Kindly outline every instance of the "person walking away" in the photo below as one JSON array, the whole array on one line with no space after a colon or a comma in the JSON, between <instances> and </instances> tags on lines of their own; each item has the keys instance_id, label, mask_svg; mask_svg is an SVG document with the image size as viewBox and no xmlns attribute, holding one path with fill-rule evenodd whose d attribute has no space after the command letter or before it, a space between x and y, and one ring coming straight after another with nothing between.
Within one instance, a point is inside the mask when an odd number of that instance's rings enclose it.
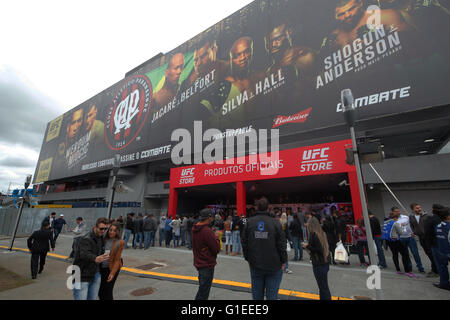
<instances>
[{"instance_id":1,"label":"person walking away","mask_svg":"<svg viewBox=\"0 0 450 320\"><path fill-rule=\"evenodd\" d=\"M75 300L95 300L98 296L101 281L100 264L109 260L109 255L105 253L103 236L106 230L107 219L103 218L98 218L94 227L94 228L80 239L77 253L75 257L73 265L80 268L81 281L79 290L75 285L73 291Z\"/></svg>"},{"instance_id":2,"label":"person walking away","mask_svg":"<svg viewBox=\"0 0 450 320\"><path fill-rule=\"evenodd\" d=\"M125 226L124 235L125 249L129 248L128 247L128 244L131 234L134 234L134 223L133 219L134 217L134 213L131 213L127 214Z\"/></svg>"},{"instance_id":3,"label":"person walking away","mask_svg":"<svg viewBox=\"0 0 450 320\"><path fill-rule=\"evenodd\" d=\"M162 245L162 241L165 240L165 226L167 218L166 215L161 215L159 221L159 244L160 248Z\"/></svg>"},{"instance_id":4,"label":"person walking away","mask_svg":"<svg viewBox=\"0 0 450 320\"><path fill-rule=\"evenodd\" d=\"M399 224L401 224L402 228L402 233L400 236L400 240L403 245L410 250L416 263L418 269L420 273L425 273L418 250L417 243L415 239L415 236L412 231L411 228L409 216L405 215L402 215L399 209L395 208L392 212L399 217L398 220ZM411 260L408 253L408 260L412 270Z\"/></svg>"},{"instance_id":5,"label":"person walking away","mask_svg":"<svg viewBox=\"0 0 450 320\"><path fill-rule=\"evenodd\" d=\"M303 248L309 251L312 262L314 276L318 285L319 289L320 300L331 300L331 295L328 283L328 274L330 262L330 251L328 245L328 239L319 222L315 217L311 217L307 222L306 226L307 226L309 237L309 241L303 243Z\"/></svg>"},{"instance_id":6,"label":"person walking away","mask_svg":"<svg viewBox=\"0 0 450 320\"><path fill-rule=\"evenodd\" d=\"M192 250L192 230L194 223L194 218L193 216L189 216L186 225L186 233L187 243L188 249Z\"/></svg>"},{"instance_id":7,"label":"person walking away","mask_svg":"<svg viewBox=\"0 0 450 320\"><path fill-rule=\"evenodd\" d=\"M207 208L200 211L200 221L193 225L192 232L192 246L194 262L194 265L198 272L199 287L196 295L195 300L208 300L209 295L214 275L214 269L217 263L216 261L220 248L218 236L218 232L214 233L209 227L212 219L212 209Z\"/></svg>"},{"instance_id":8,"label":"person walking away","mask_svg":"<svg viewBox=\"0 0 450 320\"><path fill-rule=\"evenodd\" d=\"M188 218L185 216L184 215L181 219L180 236L181 246L185 246L186 244L186 232L187 222Z\"/></svg>"},{"instance_id":9,"label":"person walking away","mask_svg":"<svg viewBox=\"0 0 450 320\"><path fill-rule=\"evenodd\" d=\"M52 231L52 235L54 235L54 222L56 219L56 212L52 212L50 215L44 218L41 224L41 229L45 221L49 222L51 233Z\"/></svg>"},{"instance_id":10,"label":"person walking away","mask_svg":"<svg viewBox=\"0 0 450 320\"><path fill-rule=\"evenodd\" d=\"M59 234L62 232L63 226L65 229L67 233L67 229L68 229L66 221L64 219L64 215L62 214L60 214L59 218L55 220L54 221L54 238L55 244Z\"/></svg>"},{"instance_id":11,"label":"person walking away","mask_svg":"<svg viewBox=\"0 0 450 320\"><path fill-rule=\"evenodd\" d=\"M181 231L181 224L180 217L177 215L174 220L169 223L170 227L172 227L172 233L174 241L174 247L178 247L179 246L179 242Z\"/></svg>"},{"instance_id":12,"label":"person walking away","mask_svg":"<svg viewBox=\"0 0 450 320\"><path fill-rule=\"evenodd\" d=\"M330 250L333 265L337 265L334 259L334 254L336 247L337 239L336 228L334 220L332 216L331 215L327 215L324 221L322 228L324 231L326 235L328 243L328 246Z\"/></svg>"},{"instance_id":13,"label":"person walking away","mask_svg":"<svg viewBox=\"0 0 450 320\"><path fill-rule=\"evenodd\" d=\"M288 226L289 224L287 214L284 212L283 212L279 220L280 223L283 231L287 240L287 242L292 243L292 240L290 235ZM284 272L288 274L292 274L293 273L288 267L288 263L289 257L288 259L289 254L287 252L287 258L286 260Z\"/></svg>"},{"instance_id":14,"label":"person walking away","mask_svg":"<svg viewBox=\"0 0 450 320\"><path fill-rule=\"evenodd\" d=\"M382 269L383 269L387 268L387 264L385 258L382 241L383 241L382 237L382 233L381 226L379 221L369 209L369 216L370 224L372 232L373 239L377 249L378 263L379 261L378 266Z\"/></svg>"},{"instance_id":15,"label":"person walking away","mask_svg":"<svg viewBox=\"0 0 450 320\"><path fill-rule=\"evenodd\" d=\"M33 232L33 233L27 240L27 245L31 253L31 273L32 279L36 279L38 273L42 273L44 267L47 254L51 247L53 252L55 249L55 243L51 229L49 221L43 221L41 229ZM37 269L39 264L39 270Z\"/></svg>"},{"instance_id":16,"label":"person walking away","mask_svg":"<svg viewBox=\"0 0 450 320\"><path fill-rule=\"evenodd\" d=\"M302 261L303 257L303 249L302 245L303 237L303 231L301 222L297 214L293 214L293 220L289 227L291 238L293 244L294 256L293 261Z\"/></svg>"},{"instance_id":17,"label":"person walking away","mask_svg":"<svg viewBox=\"0 0 450 320\"><path fill-rule=\"evenodd\" d=\"M268 211L269 203L266 197L262 197L255 202L257 209L254 216L249 218L243 227L242 234L242 245L244 257L249 264L251 283L252 296L253 300L264 300L264 296L269 300L277 300L279 287L281 282L287 258L286 246L287 242L285 234L282 229L281 224L269 215Z\"/></svg>"},{"instance_id":18,"label":"person walking away","mask_svg":"<svg viewBox=\"0 0 450 320\"><path fill-rule=\"evenodd\" d=\"M150 236L150 244L153 248L155 245L155 237L158 226L157 227L157 222L153 214L151 212L149 216L149 217L151 221Z\"/></svg>"},{"instance_id":19,"label":"person walking away","mask_svg":"<svg viewBox=\"0 0 450 320\"><path fill-rule=\"evenodd\" d=\"M450 290L449 274L448 267L448 262L450 258L450 232L449 234L450 226L450 208L444 208L439 211L439 216L442 222L435 226L436 241L437 245L434 249L434 255L436 262L440 278L440 282L432 284L436 287L445 290Z\"/></svg>"},{"instance_id":20,"label":"person walking away","mask_svg":"<svg viewBox=\"0 0 450 320\"><path fill-rule=\"evenodd\" d=\"M431 263L431 271L427 273L427 277L438 277L438 272L436 264L434 260L431 248L425 241L425 231L424 229L426 220L432 216L422 211L422 209L420 205L416 203L411 203L410 207L413 213L409 216L411 229L414 235L419 238L419 242L424 251Z\"/></svg>"},{"instance_id":21,"label":"person walking away","mask_svg":"<svg viewBox=\"0 0 450 320\"><path fill-rule=\"evenodd\" d=\"M400 236L402 232L402 228L398 221L398 216L394 214L391 214L389 219L384 222L382 230L382 238L386 241L388 246L392 253L392 258L398 275L403 274L400 269L399 260L398 256L400 252L402 259L402 261L405 272L406 275L410 277L416 277L411 271L412 271L410 264L408 262L408 252L406 247L402 245L400 240Z\"/></svg>"},{"instance_id":22,"label":"person walking away","mask_svg":"<svg viewBox=\"0 0 450 320\"><path fill-rule=\"evenodd\" d=\"M73 259L75 255L78 245L80 239L84 234L86 231L86 226L84 222L82 217L78 217L76 220L77 226L71 230L74 234L75 235L73 239L72 250L69 256L69 259Z\"/></svg>"},{"instance_id":23,"label":"person walking away","mask_svg":"<svg viewBox=\"0 0 450 320\"><path fill-rule=\"evenodd\" d=\"M133 248L136 249L137 247L138 242L139 244L139 248L143 250L143 216L140 212L138 215L138 218L134 221L135 235L134 239L133 240Z\"/></svg>"},{"instance_id":24,"label":"person walking away","mask_svg":"<svg viewBox=\"0 0 450 320\"><path fill-rule=\"evenodd\" d=\"M232 250L232 234L231 227L232 221L232 217L230 214L230 217L229 215L224 223L225 237L225 241L226 255L228 255L229 251L229 247L231 246L230 254Z\"/></svg>"},{"instance_id":25,"label":"person walking away","mask_svg":"<svg viewBox=\"0 0 450 320\"><path fill-rule=\"evenodd\" d=\"M171 224L172 220L171 216L168 213L165 223L165 233L166 247L170 247L170 245L172 238L172 228L170 224Z\"/></svg>"},{"instance_id":26,"label":"person walking away","mask_svg":"<svg viewBox=\"0 0 450 320\"><path fill-rule=\"evenodd\" d=\"M144 246L144 250L146 250L150 247L151 239L151 234L153 227L153 221L151 218L149 213L147 213L145 218L143 221L143 226Z\"/></svg>"},{"instance_id":27,"label":"person walking away","mask_svg":"<svg viewBox=\"0 0 450 320\"><path fill-rule=\"evenodd\" d=\"M105 247L105 253L109 255L109 260L102 262L100 266L101 281L98 296L100 300L113 300L113 289L121 268L123 265L121 256L125 243L124 241L120 239L120 225L117 223L113 223L107 231L105 235L104 241Z\"/></svg>"},{"instance_id":28,"label":"person walking away","mask_svg":"<svg viewBox=\"0 0 450 320\"><path fill-rule=\"evenodd\" d=\"M365 260L365 255L364 251L365 249L368 253L368 247L366 234L363 219L359 219L357 220L357 224L355 227L354 234L353 234L356 245L356 247L358 251L358 255L360 262L360 266L363 267L367 267L368 265ZM370 255L369 257L369 262L370 260Z\"/></svg>"}]
</instances>

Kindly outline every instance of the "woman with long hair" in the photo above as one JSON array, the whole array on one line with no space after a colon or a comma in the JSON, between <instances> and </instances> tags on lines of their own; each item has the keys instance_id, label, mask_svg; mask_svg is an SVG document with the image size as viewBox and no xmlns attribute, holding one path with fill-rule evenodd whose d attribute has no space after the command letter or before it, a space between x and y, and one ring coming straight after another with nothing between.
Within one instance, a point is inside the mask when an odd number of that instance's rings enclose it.
<instances>
[{"instance_id":1,"label":"woman with long hair","mask_svg":"<svg viewBox=\"0 0 450 320\"><path fill-rule=\"evenodd\" d=\"M115 283L121 268L123 265L121 257L125 242L121 239L120 234L121 236L120 228L118 223L112 223L105 235L104 244L105 242L105 253L109 252L109 260L105 261L100 264L101 282L98 296L100 300L113 300L113 291Z\"/></svg>"},{"instance_id":2,"label":"woman with long hair","mask_svg":"<svg viewBox=\"0 0 450 320\"><path fill-rule=\"evenodd\" d=\"M306 224L309 235L309 241L303 243L303 247L309 251L313 267L313 272L319 288L320 300L331 300L331 295L328 284L328 274L330 262L330 255L327 237L319 222L315 217L311 217Z\"/></svg>"}]
</instances>

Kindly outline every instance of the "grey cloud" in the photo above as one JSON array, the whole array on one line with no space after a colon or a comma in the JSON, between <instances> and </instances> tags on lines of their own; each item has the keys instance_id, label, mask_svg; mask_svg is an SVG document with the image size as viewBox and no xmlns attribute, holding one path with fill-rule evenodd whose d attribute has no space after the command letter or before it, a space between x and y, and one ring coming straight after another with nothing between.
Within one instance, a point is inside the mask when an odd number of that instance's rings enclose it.
<instances>
[{"instance_id":1,"label":"grey cloud","mask_svg":"<svg viewBox=\"0 0 450 320\"><path fill-rule=\"evenodd\" d=\"M50 99L22 80L20 76L10 69L0 69L0 108L1 112L0 119L0 141L19 144L25 147L31 148L38 151L41 146L47 123L59 115L55 103Z\"/></svg>"},{"instance_id":2,"label":"grey cloud","mask_svg":"<svg viewBox=\"0 0 450 320\"><path fill-rule=\"evenodd\" d=\"M10 156L0 159L0 166L6 167L19 168L28 168L33 167L36 165L36 161L23 157L19 155L12 155L14 156Z\"/></svg>"}]
</instances>

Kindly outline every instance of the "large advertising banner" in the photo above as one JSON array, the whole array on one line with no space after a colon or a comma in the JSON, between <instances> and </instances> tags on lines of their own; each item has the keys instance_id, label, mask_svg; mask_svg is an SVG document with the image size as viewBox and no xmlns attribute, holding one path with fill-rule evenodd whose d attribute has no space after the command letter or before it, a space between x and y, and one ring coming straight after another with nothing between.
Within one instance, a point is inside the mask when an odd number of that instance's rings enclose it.
<instances>
[{"instance_id":1,"label":"large advertising banner","mask_svg":"<svg viewBox=\"0 0 450 320\"><path fill-rule=\"evenodd\" d=\"M170 140L173 130L182 129L194 133L194 121L202 121L203 130L214 128L219 130L214 139L237 136L258 129L279 129L281 138L297 133L337 126L344 122L341 112L340 93L343 88L352 88L359 119L363 120L425 108L449 103L450 45L447 34L450 29L450 6L447 0L257 0L161 57L145 65L126 78L49 123L47 127L35 176L35 183L75 176L111 168L114 154L121 153L123 166L169 158L176 142ZM184 23L191 23L188 17Z\"/></svg>"}]
</instances>

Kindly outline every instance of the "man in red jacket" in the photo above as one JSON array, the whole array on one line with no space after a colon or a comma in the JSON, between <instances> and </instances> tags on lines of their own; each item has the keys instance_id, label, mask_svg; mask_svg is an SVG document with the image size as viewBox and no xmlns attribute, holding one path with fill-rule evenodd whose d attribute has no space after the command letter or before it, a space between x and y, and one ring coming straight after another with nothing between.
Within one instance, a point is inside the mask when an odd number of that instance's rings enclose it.
<instances>
[{"instance_id":1,"label":"man in red jacket","mask_svg":"<svg viewBox=\"0 0 450 320\"><path fill-rule=\"evenodd\" d=\"M206 208L200 211L199 221L192 227L192 247L194 258L194 266L198 269L199 288L195 300L207 300L208 298L214 274L214 268L217 263L216 262L217 255L220 250L220 245L218 237L218 230L216 234L209 228L213 214L211 209Z\"/></svg>"}]
</instances>

